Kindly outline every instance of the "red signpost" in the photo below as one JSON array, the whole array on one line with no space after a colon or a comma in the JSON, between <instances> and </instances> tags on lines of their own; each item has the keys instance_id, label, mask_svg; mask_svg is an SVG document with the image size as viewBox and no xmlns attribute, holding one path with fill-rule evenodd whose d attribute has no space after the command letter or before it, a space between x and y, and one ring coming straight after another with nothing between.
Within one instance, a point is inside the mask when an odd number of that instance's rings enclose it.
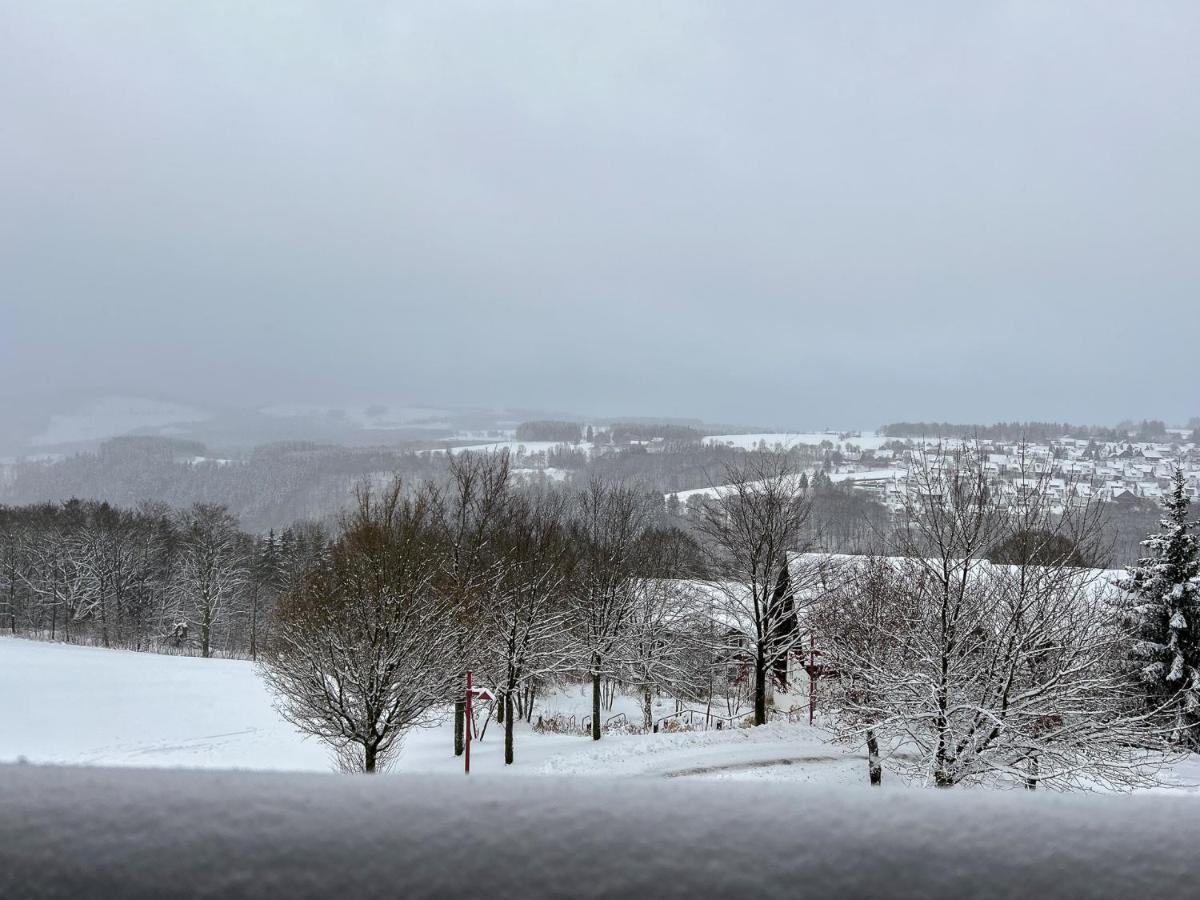
<instances>
[{"instance_id":1,"label":"red signpost","mask_svg":"<svg viewBox=\"0 0 1200 900\"><path fill-rule=\"evenodd\" d=\"M472 673L469 669L466 674L465 717L464 770L466 774L470 775L470 750L474 724L473 717L472 702L475 697L488 703L494 699L494 695L485 689L472 687Z\"/></svg>"}]
</instances>

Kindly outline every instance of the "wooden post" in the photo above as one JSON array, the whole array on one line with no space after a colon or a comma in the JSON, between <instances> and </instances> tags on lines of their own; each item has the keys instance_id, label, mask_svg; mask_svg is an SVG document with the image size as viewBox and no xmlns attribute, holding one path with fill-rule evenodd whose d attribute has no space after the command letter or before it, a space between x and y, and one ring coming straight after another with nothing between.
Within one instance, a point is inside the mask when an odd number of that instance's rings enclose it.
<instances>
[{"instance_id":1,"label":"wooden post","mask_svg":"<svg viewBox=\"0 0 1200 900\"><path fill-rule=\"evenodd\" d=\"M465 733L464 754L464 772L469 775L470 771L470 751L472 732L472 672L468 669L466 676L465 718L464 729Z\"/></svg>"},{"instance_id":2,"label":"wooden post","mask_svg":"<svg viewBox=\"0 0 1200 900\"><path fill-rule=\"evenodd\" d=\"M816 703L815 684L817 673L815 658L815 636L810 635L810 694L809 725L813 725L814 719L815 701Z\"/></svg>"}]
</instances>

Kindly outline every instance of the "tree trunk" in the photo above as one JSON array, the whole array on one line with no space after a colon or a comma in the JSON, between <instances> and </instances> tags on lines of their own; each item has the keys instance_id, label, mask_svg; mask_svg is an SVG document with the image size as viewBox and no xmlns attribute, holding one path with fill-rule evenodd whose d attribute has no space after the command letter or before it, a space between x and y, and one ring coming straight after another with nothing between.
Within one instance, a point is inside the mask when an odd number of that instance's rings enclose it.
<instances>
[{"instance_id":1,"label":"tree trunk","mask_svg":"<svg viewBox=\"0 0 1200 900\"><path fill-rule=\"evenodd\" d=\"M257 643L259 595L257 587L253 593L252 610L251 630L250 637L250 653L252 660L257 661Z\"/></svg>"},{"instance_id":2,"label":"tree trunk","mask_svg":"<svg viewBox=\"0 0 1200 900\"><path fill-rule=\"evenodd\" d=\"M866 729L866 741L868 752L869 776L871 786L880 786L882 782L882 775L877 738L873 728Z\"/></svg>"},{"instance_id":3,"label":"tree trunk","mask_svg":"<svg viewBox=\"0 0 1200 900\"><path fill-rule=\"evenodd\" d=\"M454 714L454 756L463 756L464 748L465 720L465 700L460 699L455 701Z\"/></svg>"},{"instance_id":4,"label":"tree trunk","mask_svg":"<svg viewBox=\"0 0 1200 900\"><path fill-rule=\"evenodd\" d=\"M102 645L106 648L110 647L110 640L107 610L107 594L105 588L104 579L102 578L100 584L100 610L102 641Z\"/></svg>"},{"instance_id":5,"label":"tree trunk","mask_svg":"<svg viewBox=\"0 0 1200 900\"><path fill-rule=\"evenodd\" d=\"M646 687L643 692L643 727L649 733L653 727L653 719L652 692L650 688Z\"/></svg>"},{"instance_id":6,"label":"tree trunk","mask_svg":"<svg viewBox=\"0 0 1200 900\"><path fill-rule=\"evenodd\" d=\"M514 742L514 718L512 706L512 696L511 692L506 692L503 699L502 707L504 716L505 734L505 765L512 765L514 758L513 744Z\"/></svg>"},{"instance_id":7,"label":"tree trunk","mask_svg":"<svg viewBox=\"0 0 1200 900\"><path fill-rule=\"evenodd\" d=\"M371 743L364 746L364 772L369 774L376 772L377 747Z\"/></svg>"},{"instance_id":8,"label":"tree trunk","mask_svg":"<svg viewBox=\"0 0 1200 900\"><path fill-rule=\"evenodd\" d=\"M767 724L767 668L765 658L761 653L755 657L754 686L754 725L758 726Z\"/></svg>"},{"instance_id":9,"label":"tree trunk","mask_svg":"<svg viewBox=\"0 0 1200 900\"><path fill-rule=\"evenodd\" d=\"M10 629L13 635L17 634L16 623L16 574L14 569L10 569L9 588L9 607Z\"/></svg>"},{"instance_id":10,"label":"tree trunk","mask_svg":"<svg viewBox=\"0 0 1200 900\"><path fill-rule=\"evenodd\" d=\"M501 694L499 701L496 706L496 715L498 723L504 724L507 712L509 693L507 692Z\"/></svg>"},{"instance_id":11,"label":"tree trunk","mask_svg":"<svg viewBox=\"0 0 1200 900\"><path fill-rule=\"evenodd\" d=\"M1039 768L1039 759L1035 756L1030 758L1028 768L1028 773L1024 783L1027 790L1034 790L1037 788Z\"/></svg>"},{"instance_id":12,"label":"tree trunk","mask_svg":"<svg viewBox=\"0 0 1200 900\"><path fill-rule=\"evenodd\" d=\"M949 744L947 732L948 728L946 715L947 703L944 692L940 692L938 697L939 711L935 724L938 730L938 741L935 753L935 764L934 773L935 785L939 787L949 787L954 784L947 771L948 755L947 749Z\"/></svg>"},{"instance_id":13,"label":"tree trunk","mask_svg":"<svg viewBox=\"0 0 1200 900\"><path fill-rule=\"evenodd\" d=\"M202 611L201 634L201 640L202 656L209 659L211 650L211 635L212 613L211 605L209 599L205 596Z\"/></svg>"},{"instance_id":14,"label":"tree trunk","mask_svg":"<svg viewBox=\"0 0 1200 900\"><path fill-rule=\"evenodd\" d=\"M601 739L601 677L598 671L594 671L592 675L592 721L591 726L592 738L595 742Z\"/></svg>"}]
</instances>

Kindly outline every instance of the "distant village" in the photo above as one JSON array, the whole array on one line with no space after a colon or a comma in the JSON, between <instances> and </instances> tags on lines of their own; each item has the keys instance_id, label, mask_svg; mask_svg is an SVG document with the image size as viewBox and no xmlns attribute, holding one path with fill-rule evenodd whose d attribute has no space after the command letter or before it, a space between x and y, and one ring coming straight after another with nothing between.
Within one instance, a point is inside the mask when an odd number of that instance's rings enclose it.
<instances>
[{"instance_id":1,"label":"distant village","mask_svg":"<svg viewBox=\"0 0 1200 900\"><path fill-rule=\"evenodd\" d=\"M979 441L979 448L986 456L985 471L1001 494L1016 499L1033 487L1034 480L1049 478L1047 488L1051 498L1065 503L1097 500L1112 502L1144 499L1158 501L1165 495L1176 468L1182 468L1190 495L1200 499L1200 447L1194 444L1120 443L1102 444L1087 440L1065 439L1045 444L1019 444L1012 442ZM919 443L907 449L842 450L840 463L831 467L831 480L852 482L856 487L873 493L893 511L903 506L907 489L907 472L914 456L931 452Z\"/></svg>"}]
</instances>

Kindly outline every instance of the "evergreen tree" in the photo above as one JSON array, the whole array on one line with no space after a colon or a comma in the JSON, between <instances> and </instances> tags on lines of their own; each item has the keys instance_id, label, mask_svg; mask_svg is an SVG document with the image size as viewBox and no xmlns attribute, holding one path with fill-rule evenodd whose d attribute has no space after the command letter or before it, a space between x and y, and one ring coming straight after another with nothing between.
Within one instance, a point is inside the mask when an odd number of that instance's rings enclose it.
<instances>
[{"instance_id":1,"label":"evergreen tree","mask_svg":"<svg viewBox=\"0 0 1200 900\"><path fill-rule=\"evenodd\" d=\"M1142 543L1151 552L1129 569L1129 575L1120 585L1129 593L1128 621L1135 633L1131 656L1152 707L1164 709L1173 719L1172 741L1192 747L1200 746L1200 550L1193 530L1197 523L1188 521L1189 501L1182 472L1177 467L1173 480L1173 489L1163 505L1167 515L1161 522L1161 530Z\"/></svg>"}]
</instances>

